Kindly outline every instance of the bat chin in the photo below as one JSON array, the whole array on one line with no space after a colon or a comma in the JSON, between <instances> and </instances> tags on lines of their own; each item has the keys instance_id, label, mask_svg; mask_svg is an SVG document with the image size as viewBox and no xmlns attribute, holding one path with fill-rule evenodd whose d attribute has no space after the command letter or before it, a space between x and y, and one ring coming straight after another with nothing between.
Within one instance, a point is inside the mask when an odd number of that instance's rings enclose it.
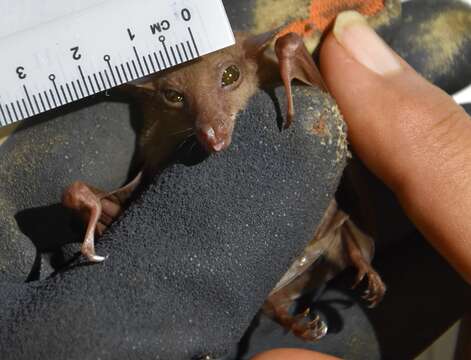
<instances>
[{"instance_id":1,"label":"bat chin","mask_svg":"<svg viewBox=\"0 0 471 360\"><path fill-rule=\"evenodd\" d=\"M212 153L222 152L223 151L228 148L229 144L230 143L225 140L219 140L221 141L213 142L202 142L203 146L207 152Z\"/></svg>"},{"instance_id":2,"label":"bat chin","mask_svg":"<svg viewBox=\"0 0 471 360\"><path fill-rule=\"evenodd\" d=\"M213 145L212 147L214 152L220 152L226 149L227 149L228 146L225 140L223 140L218 143Z\"/></svg>"}]
</instances>

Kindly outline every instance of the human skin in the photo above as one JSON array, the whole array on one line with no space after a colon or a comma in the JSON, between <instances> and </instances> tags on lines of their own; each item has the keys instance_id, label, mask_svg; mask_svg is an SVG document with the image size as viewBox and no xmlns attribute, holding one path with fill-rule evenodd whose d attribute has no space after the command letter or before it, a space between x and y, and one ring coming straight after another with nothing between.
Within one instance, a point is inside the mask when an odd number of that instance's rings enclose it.
<instances>
[{"instance_id":1,"label":"human skin","mask_svg":"<svg viewBox=\"0 0 471 360\"><path fill-rule=\"evenodd\" d=\"M471 118L450 96L424 79L386 45L356 12L345 12L338 16L332 33L326 37L320 52L320 70L330 92L337 102L349 127L349 140L354 151L372 172L376 174L394 192L406 213L425 237L470 285L471 283L471 223L468 218L471 211ZM254 360L273 360L282 359L305 360L333 360L330 356L304 350L292 349L279 349L257 355ZM461 334L463 345L470 344L470 314ZM462 345L463 359L471 352Z\"/></svg>"},{"instance_id":2,"label":"human skin","mask_svg":"<svg viewBox=\"0 0 471 360\"><path fill-rule=\"evenodd\" d=\"M271 350L255 356L251 360L338 360L338 358L316 352L306 350L298 349L277 349L275 350Z\"/></svg>"},{"instance_id":3,"label":"human skin","mask_svg":"<svg viewBox=\"0 0 471 360\"><path fill-rule=\"evenodd\" d=\"M323 45L321 53L321 71L329 89L335 98L349 126L349 140L355 152L371 170L387 184L396 195L406 213L428 240L467 282L471 284L471 225L468 219L471 209L471 121L464 109L456 104L453 99L440 89L425 80L387 46L366 24L361 16L354 12L346 12L338 17L333 31Z\"/></svg>"}]
</instances>

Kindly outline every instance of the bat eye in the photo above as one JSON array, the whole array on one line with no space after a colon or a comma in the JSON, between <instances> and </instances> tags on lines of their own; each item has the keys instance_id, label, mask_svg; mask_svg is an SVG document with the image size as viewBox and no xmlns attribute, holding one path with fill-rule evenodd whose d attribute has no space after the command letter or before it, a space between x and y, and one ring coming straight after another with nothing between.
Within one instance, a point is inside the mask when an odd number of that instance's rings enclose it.
<instances>
[{"instance_id":1,"label":"bat eye","mask_svg":"<svg viewBox=\"0 0 471 360\"><path fill-rule=\"evenodd\" d=\"M180 93L176 91L172 90L165 90L164 93L163 92L165 98L168 102L176 104L183 103L184 101L184 96Z\"/></svg>"},{"instance_id":2,"label":"bat eye","mask_svg":"<svg viewBox=\"0 0 471 360\"><path fill-rule=\"evenodd\" d=\"M223 73L222 78L222 87L225 87L237 82L240 77L240 71L238 67L234 65L232 65L225 69Z\"/></svg>"}]
</instances>

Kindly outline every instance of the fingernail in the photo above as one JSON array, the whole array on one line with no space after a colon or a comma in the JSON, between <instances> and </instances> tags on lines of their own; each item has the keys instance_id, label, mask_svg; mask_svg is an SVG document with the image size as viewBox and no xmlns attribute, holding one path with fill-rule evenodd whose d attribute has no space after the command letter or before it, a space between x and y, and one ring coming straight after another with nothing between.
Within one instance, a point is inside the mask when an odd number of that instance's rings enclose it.
<instances>
[{"instance_id":1,"label":"fingernail","mask_svg":"<svg viewBox=\"0 0 471 360\"><path fill-rule=\"evenodd\" d=\"M335 22L333 32L336 39L352 56L357 61L375 73L382 75L389 75L398 72L402 69L401 65L390 48L386 44L368 24L366 20L362 15L355 11L346 11L339 14Z\"/></svg>"}]
</instances>

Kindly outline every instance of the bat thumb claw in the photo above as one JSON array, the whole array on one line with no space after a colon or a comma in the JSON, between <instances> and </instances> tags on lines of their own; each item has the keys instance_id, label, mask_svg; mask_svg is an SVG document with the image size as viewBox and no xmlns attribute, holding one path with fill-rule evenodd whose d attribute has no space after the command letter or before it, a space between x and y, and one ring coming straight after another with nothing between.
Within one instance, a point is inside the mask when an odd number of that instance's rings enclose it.
<instances>
[{"instance_id":1,"label":"bat thumb claw","mask_svg":"<svg viewBox=\"0 0 471 360\"><path fill-rule=\"evenodd\" d=\"M286 120L283 127L284 129L288 129L292 124L294 116L294 113L291 111L290 110L287 114Z\"/></svg>"}]
</instances>

